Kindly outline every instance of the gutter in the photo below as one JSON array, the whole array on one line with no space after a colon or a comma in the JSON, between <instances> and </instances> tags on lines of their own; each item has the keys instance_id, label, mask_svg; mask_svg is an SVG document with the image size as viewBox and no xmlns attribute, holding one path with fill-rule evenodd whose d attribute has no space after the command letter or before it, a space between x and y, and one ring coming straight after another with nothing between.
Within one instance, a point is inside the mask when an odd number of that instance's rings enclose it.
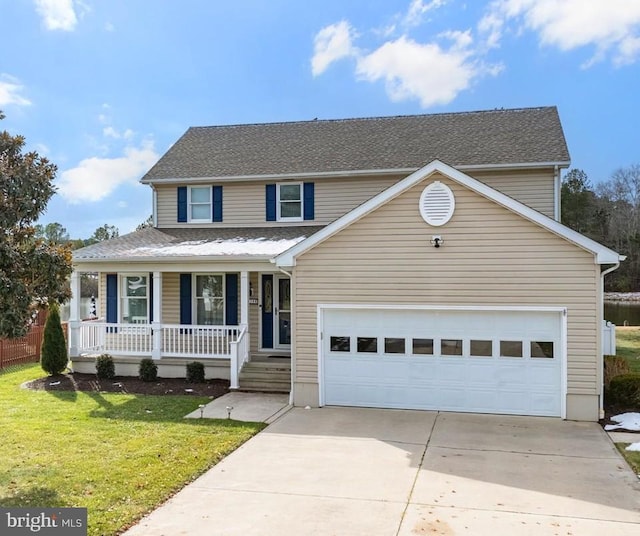
<instances>
[{"instance_id":1,"label":"gutter","mask_svg":"<svg viewBox=\"0 0 640 536\"><path fill-rule=\"evenodd\" d=\"M270 261L273 257L272 253L267 255L243 255L207 256L167 256L145 257L111 257L89 258L72 258L72 264L97 263L127 263L131 264L138 263L164 263L169 264L185 262L240 262L263 261Z\"/></svg>"},{"instance_id":2,"label":"gutter","mask_svg":"<svg viewBox=\"0 0 640 536\"><path fill-rule=\"evenodd\" d=\"M599 371L601 376L599 414L600 419L603 419L605 415L604 408L604 356L602 352L602 323L598 328L600 331L600 347L598 350L598 355L600 356L599 365ZM602 316L602 320L604 320L604 282L605 276L619 268L621 262L625 260L626 256L620 255L618 261L611 267L601 272L601 290L599 298L599 306Z\"/></svg>"},{"instance_id":3,"label":"gutter","mask_svg":"<svg viewBox=\"0 0 640 536\"><path fill-rule=\"evenodd\" d=\"M380 176L401 174L408 175L422 168L420 167L369 169L355 170L344 170L324 172L310 172L267 174L231 175L196 177L172 177L153 179L140 179L141 184L154 184L165 185L211 183L220 181L227 182L238 182L252 180L285 180L290 179L295 180L306 179L339 178L359 176ZM454 168L468 171L497 169L504 170L511 169L560 168L568 168L571 161L546 161L544 162L524 162L474 165L466 164L450 164Z\"/></svg>"}]
</instances>

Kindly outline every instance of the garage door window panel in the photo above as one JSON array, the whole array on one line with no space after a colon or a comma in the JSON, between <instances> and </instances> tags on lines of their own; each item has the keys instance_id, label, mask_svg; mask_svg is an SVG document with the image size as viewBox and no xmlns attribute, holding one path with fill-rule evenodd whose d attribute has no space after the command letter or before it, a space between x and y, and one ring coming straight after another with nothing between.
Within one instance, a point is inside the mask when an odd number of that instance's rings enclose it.
<instances>
[{"instance_id":1,"label":"garage door window panel","mask_svg":"<svg viewBox=\"0 0 640 536\"><path fill-rule=\"evenodd\" d=\"M522 341L500 341L500 357L523 358L523 346Z\"/></svg>"},{"instance_id":2,"label":"garage door window panel","mask_svg":"<svg viewBox=\"0 0 640 536\"><path fill-rule=\"evenodd\" d=\"M461 339L441 339L441 355L446 356L463 356L463 343Z\"/></svg>"},{"instance_id":3,"label":"garage door window panel","mask_svg":"<svg viewBox=\"0 0 640 536\"><path fill-rule=\"evenodd\" d=\"M470 357L492 357L493 353L493 341L489 340L470 340Z\"/></svg>"},{"instance_id":4,"label":"garage door window panel","mask_svg":"<svg viewBox=\"0 0 640 536\"><path fill-rule=\"evenodd\" d=\"M350 337L346 336L330 336L330 352L350 352L351 344Z\"/></svg>"},{"instance_id":5,"label":"garage door window panel","mask_svg":"<svg viewBox=\"0 0 640 536\"><path fill-rule=\"evenodd\" d=\"M405 354L405 338L385 338L384 343L384 349L385 353L390 354Z\"/></svg>"},{"instance_id":6,"label":"garage door window panel","mask_svg":"<svg viewBox=\"0 0 640 536\"><path fill-rule=\"evenodd\" d=\"M357 353L378 353L378 342L376 337L357 337Z\"/></svg>"},{"instance_id":7,"label":"garage door window panel","mask_svg":"<svg viewBox=\"0 0 640 536\"><path fill-rule=\"evenodd\" d=\"M534 358L545 358L552 359L555 357L554 352L554 343L551 341L531 341L530 345L531 357Z\"/></svg>"},{"instance_id":8,"label":"garage door window panel","mask_svg":"<svg viewBox=\"0 0 640 536\"><path fill-rule=\"evenodd\" d=\"M412 341L412 355L434 355L434 339L413 338Z\"/></svg>"}]
</instances>

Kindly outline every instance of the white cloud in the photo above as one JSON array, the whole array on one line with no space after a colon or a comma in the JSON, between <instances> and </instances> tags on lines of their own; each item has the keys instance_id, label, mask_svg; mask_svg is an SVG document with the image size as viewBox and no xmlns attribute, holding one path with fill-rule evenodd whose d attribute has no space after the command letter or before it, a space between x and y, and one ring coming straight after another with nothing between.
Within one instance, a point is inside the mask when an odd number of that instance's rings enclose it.
<instances>
[{"instance_id":1,"label":"white cloud","mask_svg":"<svg viewBox=\"0 0 640 536\"><path fill-rule=\"evenodd\" d=\"M159 156L156 152L152 142L146 141L139 147L126 147L122 156L113 158L105 158L93 157L82 160L76 167L62 172L58 186L60 194L70 203L93 202L98 201L106 197L122 184L137 184L138 179L158 160Z\"/></svg>"},{"instance_id":2,"label":"white cloud","mask_svg":"<svg viewBox=\"0 0 640 536\"><path fill-rule=\"evenodd\" d=\"M423 16L430 11L434 10L441 7L446 4L449 0L432 0L426 3L422 0L412 0L408 10L403 20L404 26L417 26L421 24L423 19Z\"/></svg>"},{"instance_id":3,"label":"white cloud","mask_svg":"<svg viewBox=\"0 0 640 536\"><path fill-rule=\"evenodd\" d=\"M117 139L121 137L120 133L116 131L116 129L111 126L110 126L103 128L103 134L105 137L109 137Z\"/></svg>"},{"instance_id":4,"label":"white cloud","mask_svg":"<svg viewBox=\"0 0 640 536\"><path fill-rule=\"evenodd\" d=\"M73 0L35 0L35 4L36 10L41 17L45 26L49 30L56 30L71 31L75 29L78 19L74 8L74 4Z\"/></svg>"},{"instance_id":5,"label":"white cloud","mask_svg":"<svg viewBox=\"0 0 640 536\"><path fill-rule=\"evenodd\" d=\"M103 127L103 136L109 138L118 139L131 140L135 134L133 130L128 128L121 132L111 126ZM103 123L106 121L100 121Z\"/></svg>"},{"instance_id":6,"label":"white cloud","mask_svg":"<svg viewBox=\"0 0 640 536\"><path fill-rule=\"evenodd\" d=\"M497 0L492 3L484 18L480 21L479 29L489 34L489 41L498 44L507 22L511 21L537 33L541 44L555 47L563 51L568 51L583 47L595 47L594 56L584 65L588 67L610 55L616 66L636 62L640 54L640 3L636 0L609 0L605 2L601 0Z\"/></svg>"},{"instance_id":7,"label":"white cloud","mask_svg":"<svg viewBox=\"0 0 640 536\"><path fill-rule=\"evenodd\" d=\"M351 56L356 54L356 50L353 46L352 41L354 34L353 30L348 22L343 20L343 21L330 25L320 30L316 35L314 41L314 54L311 61L313 77L321 74L334 62L345 57Z\"/></svg>"},{"instance_id":8,"label":"white cloud","mask_svg":"<svg viewBox=\"0 0 640 536\"><path fill-rule=\"evenodd\" d=\"M46 156L50 153L50 149L46 144L42 143L36 143L34 147L35 151L41 156Z\"/></svg>"},{"instance_id":9,"label":"white cloud","mask_svg":"<svg viewBox=\"0 0 640 536\"><path fill-rule=\"evenodd\" d=\"M17 78L14 77L7 74L0 74L0 107L10 105L27 106L31 104L31 101L22 95L24 87Z\"/></svg>"},{"instance_id":10,"label":"white cloud","mask_svg":"<svg viewBox=\"0 0 640 536\"><path fill-rule=\"evenodd\" d=\"M435 105L444 105L455 99L458 94L468 88L475 79L485 74L496 75L501 69L496 66L485 66L474 60L474 53L471 48L472 40L470 32L449 32L444 36L454 41L447 50L436 43L420 44L404 36L396 40L387 42L370 54L358 59L356 72L360 78L372 82L384 79L387 92L393 101L417 98L423 108Z\"/></svg>"},{"instance_id":11,"label":"white cloud","mask_svg":"<svg viewBox=\"0 0 640 536\"><path fill-rule=\"evenodd\" d=\"M117 205L118 208L127 208L128 206L128 205L127 201L122 200L118 202Z\"/></svg>"},{"instance_id":12,"label":"white cloud","mask_svg":"<svg viewBox=\"0 0 640 536\"><path fill-rule=\"evenodd\" d=\"M115 31L115 27L113 23L109 22L106 22L105 25L105 31L109 32L113 32Z\"/></svg>"}]
</instances>

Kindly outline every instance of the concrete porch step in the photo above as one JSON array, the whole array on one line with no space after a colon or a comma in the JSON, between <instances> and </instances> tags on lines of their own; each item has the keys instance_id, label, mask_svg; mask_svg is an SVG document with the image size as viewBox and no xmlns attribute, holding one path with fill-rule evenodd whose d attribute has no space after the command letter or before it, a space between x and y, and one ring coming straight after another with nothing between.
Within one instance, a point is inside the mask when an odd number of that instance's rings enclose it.
<instances>
[{"instance_id":1,"label":"concrete porch step","mask_svg":"<svg viewBox=\"0 0 640 536\"><path fill-rule=\"evenodd\" d=\"M290 359L282 358L270 359L264 359L257 361L250 361L244 364L239 376L239 386L241 391L282 392L289 392L291 387L291 366Z\"/></svg>"}]
</instances>

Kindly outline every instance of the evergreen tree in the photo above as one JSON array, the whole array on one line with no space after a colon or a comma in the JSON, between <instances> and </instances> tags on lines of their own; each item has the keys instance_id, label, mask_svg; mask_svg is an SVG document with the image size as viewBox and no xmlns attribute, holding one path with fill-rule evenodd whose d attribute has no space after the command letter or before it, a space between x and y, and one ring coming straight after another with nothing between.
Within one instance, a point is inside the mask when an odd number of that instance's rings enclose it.
<instances>
[{"instance_id":1,"label":"evergreen tree","mask_svg":"<svg viewBox=\"0 0 640 536\"><path fill-rule=\"evenodd\" d=\"M59 374L63 372L67 366L68 360L68 354L63 329L61 324L58 305L54 302L50 307L44 330L44 338L41 351L41 366L44 371L51 375Z\"/></svg>"}]
</instances>

